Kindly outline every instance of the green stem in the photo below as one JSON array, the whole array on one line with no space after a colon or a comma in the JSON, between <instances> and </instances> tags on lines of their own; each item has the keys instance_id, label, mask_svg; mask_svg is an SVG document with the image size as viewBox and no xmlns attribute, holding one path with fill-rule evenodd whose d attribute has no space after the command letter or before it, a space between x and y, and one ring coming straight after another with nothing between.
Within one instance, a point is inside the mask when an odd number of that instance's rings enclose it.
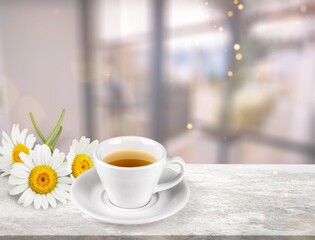
<instances>
[{"instance_id":1,"label":"green stem","mask_svg":"<svg viewBox=\"0 0 315 240\"><path fill-rule=\"evenodd\" d=\"M55 127L52 132L48 138L45 143L46 145L50 146L50 143L55 135L56 135L59 130L60 127L65 114L65 109L63 109L59 119Z\"/></svg>"},{"instance_id":2,"label":"green stem","mask_svg":"<svg viewBox=\"0 0 315 240\"><path fill-rule=\"evenodd\" d=\"M29 114L33 125L38 135L45 144L46 140L45 138L38 127L37 123L36 122L32 113L30 112Z\"/></svg>"},{"instance_id":3,"label":"green stem","mask_svg":"<svg viewBox=\"0 0 315 240\"><path fill-rule=\"evenodd\" d=\"M63 129L61 125L55 137L52 141L51 146L53 150L52 151L54 150L56 142L57 142L61 133Z\"/></svg>"},{"instance_id":4,"label":"green stem","mask_svg":"<svg viewBox=\"0 0 315 240\"><path fill-rule=\"evenodd\" d=\"M46 144L44 144L48 146L51 152L55 151L53 150L55 149L51 146Z\"/></svg>"}]
</instances>

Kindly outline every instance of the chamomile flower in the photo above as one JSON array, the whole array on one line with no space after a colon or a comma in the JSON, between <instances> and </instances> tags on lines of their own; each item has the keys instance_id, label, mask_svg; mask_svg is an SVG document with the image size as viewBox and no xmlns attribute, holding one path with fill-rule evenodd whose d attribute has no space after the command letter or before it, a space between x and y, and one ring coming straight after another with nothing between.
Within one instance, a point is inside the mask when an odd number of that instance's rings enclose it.
<instances>
[{"instance_id":1,"label":"chamomile flower","mask_svg":"<svg viewBox=\"0 0 315 240\"><path fill-rule=\"evenodd\" d=\"M2 146L0 146L0 154L2 155L0 158L0 172L2 172L1 176L5 176L9 174L12 167L12 164L17 163L23 163L19 155L22 152L26 154L29 154L35 143L36 139L33 134L27 135L28 130L24 129L20 132L18 124L14 124L11 133L11 137L6 133L2 130Z\"/></svg>"},{"instance_id":2,"label":"chamomile flower","mask_svg":"<svg viewBox=\"0 0 315 240\"><path fill-rule=\"evenodd\" d=\"M10 191L10 195L15 195L22 194L18 200L19 203L26 207L34 203L35 210L40 208L47 209L50 205L55 209L57 205L57 200L65 204L70 197L69 193L72 180L69 176L69 173L67 169L67 163L65 160L65 154L56 149L51 153L50 148L46 145L36 145L33 151L28 155L22 151L19 155L23 162L24 163L15 163L12 168L8 183L16 186Z\"/></svg>"},{"instance_id":3,"label":"chamomile flower","mask_svg":"<svg viewBox=\"0 0 315 240\"><path fill-rule=\"evenodd\" d=\"M76 178L81 174L87 170L93 167L93 163L92 156L94 151L98 144L98 140L94 140L94 141L90 143L90 139L83 136L82 136L80 140L79 141L75 139L73 141L71 146L70 147L70 151L67 156L68 168L68 170L72 172L72 178Z\"/></svg>"}]
</instances>

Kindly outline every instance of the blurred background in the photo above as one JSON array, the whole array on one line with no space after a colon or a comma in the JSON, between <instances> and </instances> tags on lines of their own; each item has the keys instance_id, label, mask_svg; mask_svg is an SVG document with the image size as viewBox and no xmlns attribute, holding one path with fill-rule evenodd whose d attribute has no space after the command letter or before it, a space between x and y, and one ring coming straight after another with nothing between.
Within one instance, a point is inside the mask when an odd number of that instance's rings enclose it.
<instances>
[{"instance_id":1,"label":"blurred background","mask_svg":"<svg viewBox=\"0 0 315 240\"><path fill-rule=\"evenodd\" d=\"M110 137L122 135L139 135L153 138L165 144L169 154L182 156L188 163L315 163L315 0L309 0L134 0L30 0L26 1L12 0L0 0L0 129L10 132L13 122L34 131L27 113L33 112L41 129L47 136L56 123L62 108L66 108L66 116L63 124L64 130L58 146L66 152L73 139L84 135L102 140Z\"/></svg>"}]
</instances>

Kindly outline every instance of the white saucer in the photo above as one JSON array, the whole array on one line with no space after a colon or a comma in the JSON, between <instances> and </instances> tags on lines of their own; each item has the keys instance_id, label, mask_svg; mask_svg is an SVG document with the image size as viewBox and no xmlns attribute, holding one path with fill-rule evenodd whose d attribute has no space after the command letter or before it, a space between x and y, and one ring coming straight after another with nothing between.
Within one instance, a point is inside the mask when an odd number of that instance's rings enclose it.
<instances>
[{"instance_id":1,"label":"white saucer","mask_svg":"<svg viewBox=\"0 0 315 240\"><path fill-rule=\"evenodd\" d=\"M135 209L125 209L114 206L109 200L96 172L95 168L94 168L84 173L73 182L70 193L73 201L81 211L98 220L109 223L124 224L141 224L148 223L164 219L178 212L185 206L189 199L190 194L188 185L185 180L183 180L173 188L159 192L153 195L149 203L143 207ZM170 169L165 169L159 182L161 183L176 176L176 172Z\"/></svg>"}]
</instances>

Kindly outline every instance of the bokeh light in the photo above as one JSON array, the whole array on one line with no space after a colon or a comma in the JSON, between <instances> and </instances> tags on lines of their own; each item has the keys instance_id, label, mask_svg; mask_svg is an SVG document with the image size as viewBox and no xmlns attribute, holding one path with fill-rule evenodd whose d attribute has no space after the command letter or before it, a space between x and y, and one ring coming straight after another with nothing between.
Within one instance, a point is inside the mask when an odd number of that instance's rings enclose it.
<instances>
[{"instance_id":1,"label":"bokeh light","mask_svg":"<svg viewBox=\"0 0 315 240\"><path fill-rule=\"evenodd\" d=\"M243 4L239 4L238 7L239 10L243 10L244 9L244 5Z\"/></svg>"},{"instance_id":2,"label":"bokeh light","mask_svg":"<svg viewBox=\"0 0 315 240\"><path fill-rule=\"evenodd\" d=\"M188 123L186 126L188 130L191 130L193 127L192 123Z\"/></svg>"},{"instance_id":3,"label":"bokeh light","mask_svg":"<svg viewBox=\"0 0 315 240\"><path fill-rule=\"evenodd\" d=\"M303 13L307 12L307 7L304 5L300 7L300 11Z\"/></svg>"},{"instance_id":4,"label":"bokeh light","mask_svg":"<svg viewBox=\"0 0 315 240\"><path fill-rule=\"evenodd\" d=\"M235 48L233 49L237 51L240 50L240 44L236 43L236 45L235 43L233 47Z\"/></svg>"},{"instance_id":5,"label":"bokeh light","mask_svg":"<svg viewBox=\"0 0 315 240\"><path fill-rule=\"evenodd\" d=\"M235 59L239 61L243 59L243 55L241 53L237 53L235 56Z\"/></svg>"},{"instance_id":6,"label":"bokeh light","mask_svg":"<svg viewBox=\"0 0 315 240\"><path fill-rule=\"evenodd\" d=\"M234 15L233 11L228 11L227 14L228 17L232 17Z\"/></svg>"}]
</instances>

